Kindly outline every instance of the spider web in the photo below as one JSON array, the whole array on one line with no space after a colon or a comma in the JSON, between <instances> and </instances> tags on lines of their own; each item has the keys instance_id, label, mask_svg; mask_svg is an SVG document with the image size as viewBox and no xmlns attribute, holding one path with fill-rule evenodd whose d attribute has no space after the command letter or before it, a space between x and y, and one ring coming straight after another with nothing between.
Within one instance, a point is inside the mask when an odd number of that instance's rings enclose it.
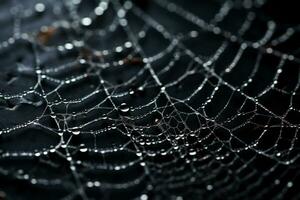
<instances>
[{"instance_id":1,"label":"spider web","mask_svg":"<svg viewBox=\"0 0 300 200\"><path fill-rule=\"evenodd\" d=\"M172 1L164 0L142 1L101 1L75 0L34 2L2 0L0 4L0 25L2 29L0 36L0 136L0 199L142 199L263 199L300 198L297 188L299 180L299 88L300 84L299 61L299 26L283 25L266 16L262 10L265 1Z\"/></svg>"}]
</instances>

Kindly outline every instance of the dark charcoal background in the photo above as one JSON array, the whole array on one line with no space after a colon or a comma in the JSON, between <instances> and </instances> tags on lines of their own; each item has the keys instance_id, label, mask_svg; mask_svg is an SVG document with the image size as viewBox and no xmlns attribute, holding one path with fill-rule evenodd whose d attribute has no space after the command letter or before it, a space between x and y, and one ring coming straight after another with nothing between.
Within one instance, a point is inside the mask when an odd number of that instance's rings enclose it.
<instances>
[{"instance_id":1,"label":"dark charcoal background","mask_svg":"<svg viewBox=\"0 0 300 200\"><path fill-rule=\"evenodd\" d=\"M24 130L20 130L0 136L0 200L43 199L62 199L77 187L71 174L68 162L56 155L49 155L50 160L58 164L58 168L52 169L43 163L44 158L18 159L2 159L1 155L8 151L31 151L46 148L57 143L59 139L56 135L36 127L29 127ZM37 82L34 73L22 74L17 71L17 63L21 63L27 66L35 66L35 59L32 50L33 46L27 42L21 40L4 50L0 50L0 92L4 94L19 93ZM163 171L161 176L157 174L153 176L155 185L153 190L147 192L150 199L175 199L175 195L180 195L187 199L231 199L238 193L243 194L255 181L232 183L232 189L223 192L221 188L214 188L211 192L204 189L207 183L200 181L192 185L187 184L173 191L162 187L166 185L161 179L168 177ZM262 195L260 199L272 199L276 197L280 199L299 198L299 160L292 166L280 166L277 172L268 174L259 185L239 199L252 199L259 191L267 190L266 194ZM265 30L265 23L269 18L277 22L279 32L287 27L299 25L299 11L296 5L296 1L269 0L262 8L253 8L259 17L253 28L244 36L251 41L261 37ZM47 105L36 96L30 96L32 102L42 102L40 106L34 106L9 100L0 99L0 130L32 119L40 114ZM160 9L150 0L136 0L134 3L164 24L171 33L186 32L195 29L193 25L176 21ZM7 40L11 35L13 27L13 23L10 12L10 8L18 4L30 9L37 2L33 0L0 0L0 42ZM95 189L86 189L90 199L127 199L138 198L145 189L150 180L147 176L143 182L135 187L123 190ZM86 176L81 179L93 178L110 182L125 182L145 173L141 166L137 166L126 172L84 171L80 172ZM214 0L173 0L203 18L212 16L222 1ZM220 38L213 35L200 32L200 36L197 40L187 44L192 49L204 56L208 56L214 52L215 48L225 38ZM47 179L61 177L65 184L57 186L44 186L32 185L27 181L14 179L13 175L18 168L28 172L34 169L33 174ZM71 99L80 97L91 92L98 83L96 79L91 78L87 81L65 88L60 91L65 98ZM80 50L75 50L65 55L58 55L54 53L42 53L42 47L36 47L42 56L41 66L56 66L78 58ZM248 90L249 94L254 94L270 79L272 71L278 60L278 58L267 55L262 65L265 70L259 71L257 83ZM100 49L111 49L127 38L122 31L118 31L113 35L108 35L103 38L96 38L86 41L88 45ZM47 10L41 15L36 15L29 19L22 21L22 32L37 32L41 26L57 19ZM275 162L250 152L239 155L245 159L256 157L256 161L251 164L260 173L256 174L253 179L261 177L264 171L268 171ZM279 114L285 111L289 99L279 96L271 95L261 100L267 108ZM113 84L120 84L137 71L134 67L132 70L104 70L102 76ZM120 133L97 137L98 146L111 148L117 144L123 144L129 139ZM147 55L157 51L165 44L156 32L141 43ZM155 96L159 88L154 87L136 96L125 100L130 105L144 104L151 97ZM299 71L299 63L291 62L286 67L288 72L281 81L287 86L293 86ZM223 23L223 27L234 32L241 22L244 10L239 10ZM295 57L299 58L299 34L293 40L278 48L281 52L294 53ZM60 44L69 37L81 38L85 30L84 28L78 32L64 33L49 41L49 46ZM282 184L293 179L294 186L285 193L280 190L286 186L271 187L277 174L283 174ZM230 62L239 45L232 43L229 48L233 49L218 61L216 69L224 69L224 63ZM199 86L200 77L190 79L183 91L174 91L178 97L183 97L193 88ZM78 146L82 143L92 147L94 137L83 135L75 136L70 145ZM114 163L131 161L134 155L120 153L108 157L106 162ZM76 153L75 157L82 160L94 162L102 161L102 157L98 155ZM242 58L245 70L253 67L255 50ZM231 83L237 84L243 80L245 71L240 71L236 74L224 78ZM81 6L82 12L89 12L89 8L95 6L97 1L91 0L84 0ZM110 21L114 11L109 11L98 25L103 26ZM274 138L268 138L260 143L262 149L273 144ZM49 117L45 117L42 123L50 127L55 127L54 121ZM138 28L140 23L138 19L131 17L129 22L132 27ZM289 117L289 121L299 125L299 113ZM204 164L202 169L204 174L212 173L212 167ZM59 5L64 9L61 1L45 1L47 5ZM252 134L254 131L254 127L245 127L241 132ZM76 107L70 109L76 112L88 105L79 103ZM237 96L232 107L233 113L241 100ZM100 94L91 104L100 103L99 99L103 99L106 95ZM143 77L131 88L136 89L147 77ZM153 67L158 70L170 56ZM80 74L88 67L66 73ZM103 121L98 129L109 126L110 122ZM69 124L79 124L85 119L75 119ZM158 156L154 163L164 163L164 158ZM298 153L299 141L296 140L294 154ZM219 180L228 173L225 168L220 174ZM66 11L60 18L71 20ZM46 82L43 86L49 90L54 87ZM89 121L100 114L95 112L93 115L87 117ZM10 170L12 174L4 175L1 169ZM199 99L206 97L209 92L204 90ZM57 107L56 113L64 112L64 108ZM166 99L161 98L159 104L166 105ZM180 71L181 65L177 65L178 71L173 74L174 78ZM112 114L117 118L122 116L117 111ZM15 111L10 111L6 108L12 108L20 104ZM228 91L223 90L224 100L228 95ZM210 112L218 111L218 104L215 108L211 108ZM8 84L13 78L18 78L13 84ZM161 77L166 82L172 77ZM290 137L288 129L282 132ZM256 118L258 122L263 123L264 119ZM299 97L294 103L299 107ZM190 172L190 168L185 168L186 173ZM270 137L276 136L278 129ZM190 124L197 124L197 121L191 121ZM120 88L120 91L126 90L129 88ZM51 100L58 99L54 95ZM76 195L75 199L82 199ZM64 136L68 138L69 132ZM273 124L279 124L274 120ZM111 106L108 102L106 106ZM49 110L45 113L49 115ZM245 136L245 140L250 139Z\"/></svg>"}]
</instances>

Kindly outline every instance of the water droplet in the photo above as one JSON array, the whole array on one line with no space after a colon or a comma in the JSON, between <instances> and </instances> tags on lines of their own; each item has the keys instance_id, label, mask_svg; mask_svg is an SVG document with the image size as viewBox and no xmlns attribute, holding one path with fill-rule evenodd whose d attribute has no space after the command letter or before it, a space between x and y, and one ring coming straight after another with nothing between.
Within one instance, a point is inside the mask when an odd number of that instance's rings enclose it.
<instances>
[{"instance_id":1,"label":"water droplet","mask_svg":"<svg viewBox=\"0 0 300 200\"><path fill-rule=\"evenodd\" d=\"M108 2L104 1L100 1L102 2L98 5L101 7L105 10L108 8Z\"/></svg>"},{"instance_id":2,"label":"water droplet","mask_svg":"<svg viewBox=\"0 0 300 200\"><path fill-rule=\"evenodd\" d=\"M279 152L275 155L278 157L282 156L281 155L281 153Z\"/></svg>"},{"instance_id":3,"label":"water droplet","mask_svg":"<svg viewBox=\"0 0 300 200\"><path fill-rule=\"evenodd\" d=\"M33 178L32 180L31 178L31 184L36 184L37 182L37 180Z\"/></svg>"},{"instance_id":4,"label":"water droplet","mask_svg":"<svg viewBox=\"0 0 300 200\"><path fill-rule=\"evenodd\" d=\"M193 156L196 155L197 152L195 151L191 151L190 150L189 155Z\"/></svg>"},{"instance_id":5,"label":"water droplet","mask_svg":"<svg viewBox=\"0 0 300 200\"><path fill-rule=\"evenodd\" d=\"M206 189L210 191L211 189L212 191L213 187L212 185L208 185L207 184Z\"/></svg>"},{"instance_id":6,"label":"water droplet","mask_svg":"<svg viewBox=\"0 0 300 200\"><path fill-rule=\"evenodd\" d=\"M99 16L103 14L104 13L104 9L101 7L99 6L95 8L94 11L97 16Z\"/></svg>"},{"instance_id":7,"label":"water droplet","mask_svg":"<svg viewBox=\"0 0 300 200\"><path fill-rule=\"evenodd\" d=\"M80 133L80 131L78 130L74 131L72 131L73 135L79 135Z\"/></svg>"},{"instance_id":8,"label":"water droplet","mask_svg":"<svg viewBox=\"0 0 300 200\"><path fill-rule=\"evenodd\" d=\"M84 64L88 62L84 59L80 59L79 62L80 64Z\"/></svg>"},{"instance_id":9,"label":"water droplet","mask_svg":"<svg viewBox=\"0 0 300 200\"><path fill-rule=\"evenodd\" d=\"M46 8L45 5L46 4L41 3L37 3L35 6L35 11L39 13L40 13L44 12Z\"/></svg>"},{"instance_id":10,"label":"water droplet","mask_svg":"<svg viewBox=\"0 0 300 200\"><path fill-rule=\"evenodd\" d=\"M190 32L190 36L193 38L194 38L198 37L199 33L196 31L194 30Z\"/></svg>"},{"instance_id":11,"label":"water droplet","mask_svg":"<svg viewBox=\"0 0 300 200\"><path fill-rule=\"evenodd\" d=\"M72 50L74 46L73 45L72 43L66 43L65 45L65 49L70 50Z\"/></svg>"},{"instance_id":12,"label":"water droplet","mask_svg":"<svg viewBox=\"0 0 300 200\"><path fill-rule=\"evenodd\" d=\"M98 187L102 184L98 181L95 181L94 184L94 186Z\"/></svg>"},{"instance_id":13,"label":"water droplet","mask_svg":"<svg viewBox=\"0 0 300 200\"><path fill-rule=\"evenodd\" d=\"M38 152L37 151L34 155L37 157L39 157L41 154Z\"/></svg>"},{"instance_id":14,"label":"water droplet","mask_svg":"<svg viewBox=\"0 0 300 200\"><path fill-rule=\"evenodd\" d=\"M132 47L132 43L128 41L125 43L125 47L127 48L131 48Z\"/></svg>"},{"instance_id":15,"label":"water droplet","mask_svg":"<svg viewBox=\"0 0 300 200\"><path fill-rule=\"evenodd\" d=\"M87 181L87 187L93 187L94 186L93 182L89 181L88 183Z\"/></svg>"},{"instance_id":16,"label":"water droplet","mask_svg":"<svg viewBox=\"0 0 300 200\"><path fill-rule=\"evenodd\" d=\"M146 194L142 194L140 197L141 200L148 200L148 195Z\"/></svg>"},{"instance_id":17,"label":"water droplet","mask_svg":"<svg viewBox=\"0 0 300 200\"><path fill-rule=\"evenodd\" d=\"M119 108L122 113L128 113L130 110L129 106L125 103L122 103Z\"/></svg>"},{"instance_id":18,"label":"water droplet","mask_svg":"<svg viewBox=\"0 0 300 200\"><path fill-rule=\"evenodd\" d=\"M81 145L80 148L80 152L87 152L88 150L87 146L86 148L85 145Z\"/></svg>"},{"instance_id":19,"label":"water droplet","mask_svg":"<svg viewBox=\"0 0 300 200\"><path fill-rule=\"evenodd\" d=\"M87 17L86 17L81 20L81 24L84 26L90 26L92 22L91 18Z\"/></svg>"},{"instance_id":20,"label":"water droplet","mask_svg":"<svg viewBox=\"0 0 300 200\"><path fill-rule=\"evenodd\" d=\"M54 148L50 149L50 153L54 153L56 150L57 149Z\"/></svg>"},{"instance_id":21,"label":"water droplet","mask_svg":"<svg viewBox=\"0 0 300 200\"><path fill-rule=\"evenodd\" d=\"M27 180L29 179L29 175L28 174L24 174L23 177L26 181Z\"/></svg>"},{"instance_id":22,"label":"water droplet","mask_svg":"<svg viewBox=\"0 0 300 200\"><path fill-rule=\"evenodd\" d=\"M135 93L133 89L130 89L129 94L132 95Z\"/></svg>"},{"instance_id":23,"label":"water droplet","mask_svg":"<svg viewBox=\"0 0 300 200\"><path fill-rule=\"evenodd\" d=\"M153 190L153 186L150 184L148 185L147 186L147 190Z\"/></svg>"},{"instance_id":24,"label":"water droplet","mask_svg":"<svg viewBox=\"0 0 300 200\"><path fill-rule=\"evenodd\" d=\"M124 17L126 13L124 9L119 9L117 13L117 14L119 18L123 18Z\"/></svg>"},{"instance_id":25,"label":"water droplet","mask_svg":"<svg viewBox=\"0 0 300 200\"><path fill-rule=\"evenodd\" d=\"M116 47L115 51L118 53L122 52L123 50L124 49L120 46Z\"/></svg>"}]
</instances>

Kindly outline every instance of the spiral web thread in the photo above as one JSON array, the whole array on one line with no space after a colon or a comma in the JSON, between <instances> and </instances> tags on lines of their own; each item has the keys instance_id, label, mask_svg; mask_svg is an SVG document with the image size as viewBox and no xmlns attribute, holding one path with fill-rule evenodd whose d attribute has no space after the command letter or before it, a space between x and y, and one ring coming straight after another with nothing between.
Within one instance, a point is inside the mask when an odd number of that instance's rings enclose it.
<instances>
[{"instance_id":1,"label":"spiral web thread","mask_svg":"<svg viewBox=\"0 0 300 200\"><path fill-rule=\"evenodd\" d=\"M299 179L299 88L300 84L299 61L299 47L295 44L299 34L299 26L284 27L263 15L261 8L265 1L170 1L164 0L142 1L91 1L85 0L36 2L32 1L7 1L0 2L0 26L5 27L0 35L0 66L1 70L0 103L0 161L1 187L8 197L13 195L16 184L34 191L42 191L45 198L70 199L112 199L117 198L160 199L195 199L204 198L219 199L225 195L229 199L280 199L289 195L296 199L300 197L295 188Z\"/></svg>"}]
</instances>

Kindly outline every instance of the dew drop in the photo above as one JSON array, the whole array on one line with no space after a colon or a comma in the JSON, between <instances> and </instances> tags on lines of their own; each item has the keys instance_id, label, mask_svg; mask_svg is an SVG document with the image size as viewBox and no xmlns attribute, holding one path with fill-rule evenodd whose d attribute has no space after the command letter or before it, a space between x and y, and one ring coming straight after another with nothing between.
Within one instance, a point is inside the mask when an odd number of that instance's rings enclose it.
<instances>
[{"instance_id":1,"label":"dew drop","mask_svg":"<svg viewBox=\"0 0 300 200\"><path fill-rule=\"evenodd\" d=\"M194 30L195 31L191 31L190 34L191 37L194 38L198 37L199 33L198 32Z\"/></svg>"},{"instance_id":2,"label":"dew drop","mask_svg":"<svg viewBox=\"0 0 300 200\"><path fill-rule=\"evenodd\" d=\"M55 148L51 148L50 151L50 153L53 153L57 150Z\"/></svg>"},{"instance_id":3,"label":"dew drop","mask_svg":"<svg viewBox=\"0 0 300 200\"><path fill-rule=\"evenodd\" d=\"M73 45L72 43L66 43L65 45L65 49L70 50L72 50L74 46Z\"/></svg>"},{"instance_id":4,"label":"dew drop","mask_svg":"<svg viewBox=\"0 0 300 200\"><path fill-rule=\"evenodd\" d=\"M123 18L124 17L126 13L124 9L119 9L117 13L118 17Z\"/></svg>"},{"instance_id":5,"label":"dew drop","mask_svg":"<svg viewBox=\"0 0 300 200\"><path fill-rule=\"evenodd\" d=\"M86 148L85 145L81 145L80 148L80 152L87 152L88 150L87 146Z\"/></svg>"},{"instance_id":6,"label":"dew drop","mask_svg":"<svg viewBox=\"0 0 300 200\"><path fill-rule=\"evenodd\" d=\"M37 157L39 157L41 154L38 152L37 151L34 155Z\"/></svg>"},{"instance_id":7,"label":"dew drop","mask_svg":"<svg viewBox=\"0 0 300 200\"><path fill-rule=\"evenodd\" d=\"M81 64L85 64L87 61L84 59L80 59L79 62Z\"/></svg>"},{"instance_id":8,"label":"dew drop","mask_svg":"<svg viewBox=\"0 0 300 200\"><path fill-rule=\"evenodd\" d=\"M103 14L104 13L104 9L101 7L99 6L95 8L94 11L97 16L99 16Z\"/></svg>"},{"instance_id":9,"label":"dew drop","mask_svg":"<svg viewBox=\"0 0 300 200\"><path fill-rule=\"evenodd\" d=\"M115 51L118 53L120 53L124 50L123 49L121 46L117 46L119 47L116 47Z\"/></svg>"},{"instance_id":10,"label":"dew drop","mask_svg":"<svg viewBox=\"0 0 300 200\"><path fill-rule=\"evenodd\" d=\"M27 180L29 179L29 175L28 174L24 174L23 177L26 181Z\"/></svg>"},{"instance_id":11,"label":"dew drop","mask_svg":"<svg viewBox=\"0 0 300 200\"><path fill-rule=\"evenodd\" d=\"M89 181L88 183L87 181L87 187L93 187L94 183L93 185L93 182Z\"/></svg>"},{"instance_id":12,"label":"dew drop","mask_svg":"<svg viewBox=\"0 0 300 200\"><path fill-rule=\"evenodd\" d=\"M122 113L128 113L130 110L129 106L125 103L122 103L119 108Z\"/></svg>"},{"instance_id":13,"label":"dew drop","mask_svg":"<svg viewBox=\"0 0 300 200\"><path fill-rule=\"evenodd\" d=\"M210 191L211 189L212 191L213 187L212 185L208 185L207 184L206 189Z\"/></svg>"},{"instance_id":14,"label":"dew drop","mask_svg":"<svg viewBox=\"0 0 300 200\"><path fill-rule=\"evenodd\" d=\"M128 41L125 43L125 47L127 48L131 48L132 47L132 43Z\"/></svg>"},{"instance_id":15,"label":"dew drop","mask_svg":"<svg viewBox=\"0 0 300 200\"><path fill-rule=\"evenodd\" d=\"M79 135L81 133L79 132L81 131L77 130L72 132L74 136L75 135Z\"/></svg>"},{"instance_id":16,"label":"dew drop","mask_svg":"<svg viewBox=\"0 0 300 200\"><path fill-rule=\"evenodd\" d=\"M148 195L144 194L143 193L140 197L141 200L148 200Z\"/></svg>"},{"instance_id":17,"label":"dew drop","mask_svg":"<svg viewBox=\"0 0 300 200\"><path fill-rule=\"evenodd\" d=\"M196 155L197 152L195 151L191 151L190 150L189 155L193 156Z\"/></svg>"},{"instance_id":18,"label":"dew drop","mask_svg":"<svg viewBox=\"0 0 300 200\"><path fill-rule=\"evenodd\" d=\"M147 190L153 190L153 186L150 184L148 185L147 186Z\"/></svg>"},{"instance_id":19,"label":"dew drop","mask_svg":"<svg viewBox=\"0 0 300 200\"><path fill-rule=\"evenodd\" d=\"M37 13L41 13L45 11L46 7L45 8L45 4L41 3L37 3L35 6L35 10Z\"/></svg>"},{"instance_id":20,"label":"dew drop","mask_svg":"<svg viewBox=\"0 0 300 200\"><path fill-rule=\"evenodd\" d=\"M98 187L102 185L101 184L99 181L95 181L94 184L94 186Z\"/></svg>"},{"instance_id":21,"label":"dew drop","mask_svg":"<svg viewBox=\"0 0 300 200\"><path fill-rule=\"evenodd\" d=\"M90 26L92 22L91 18L87 17L86 17L81 20L81 24L84 26Z\"/></svg>"},{"instance_id":22,"label":"dew drop","mask_svg":"<svg viewBox=\"0 0 300 200\"><path fill-rule=\"evenodd\" d=\"M278 157L282 156L281 155L281 153L279 152L275 155Z\"/></svg>"},{"instance_id":23,"label":"dew drop","mask_svg":"<svg viewBox=\"0 0 300 200\"><path fill-rule=\"evenodd\" d=\"M134 90L131 89L129 92L130 95L134 95L135 91L134 93Z\"/></svg>"}]
</instances>

